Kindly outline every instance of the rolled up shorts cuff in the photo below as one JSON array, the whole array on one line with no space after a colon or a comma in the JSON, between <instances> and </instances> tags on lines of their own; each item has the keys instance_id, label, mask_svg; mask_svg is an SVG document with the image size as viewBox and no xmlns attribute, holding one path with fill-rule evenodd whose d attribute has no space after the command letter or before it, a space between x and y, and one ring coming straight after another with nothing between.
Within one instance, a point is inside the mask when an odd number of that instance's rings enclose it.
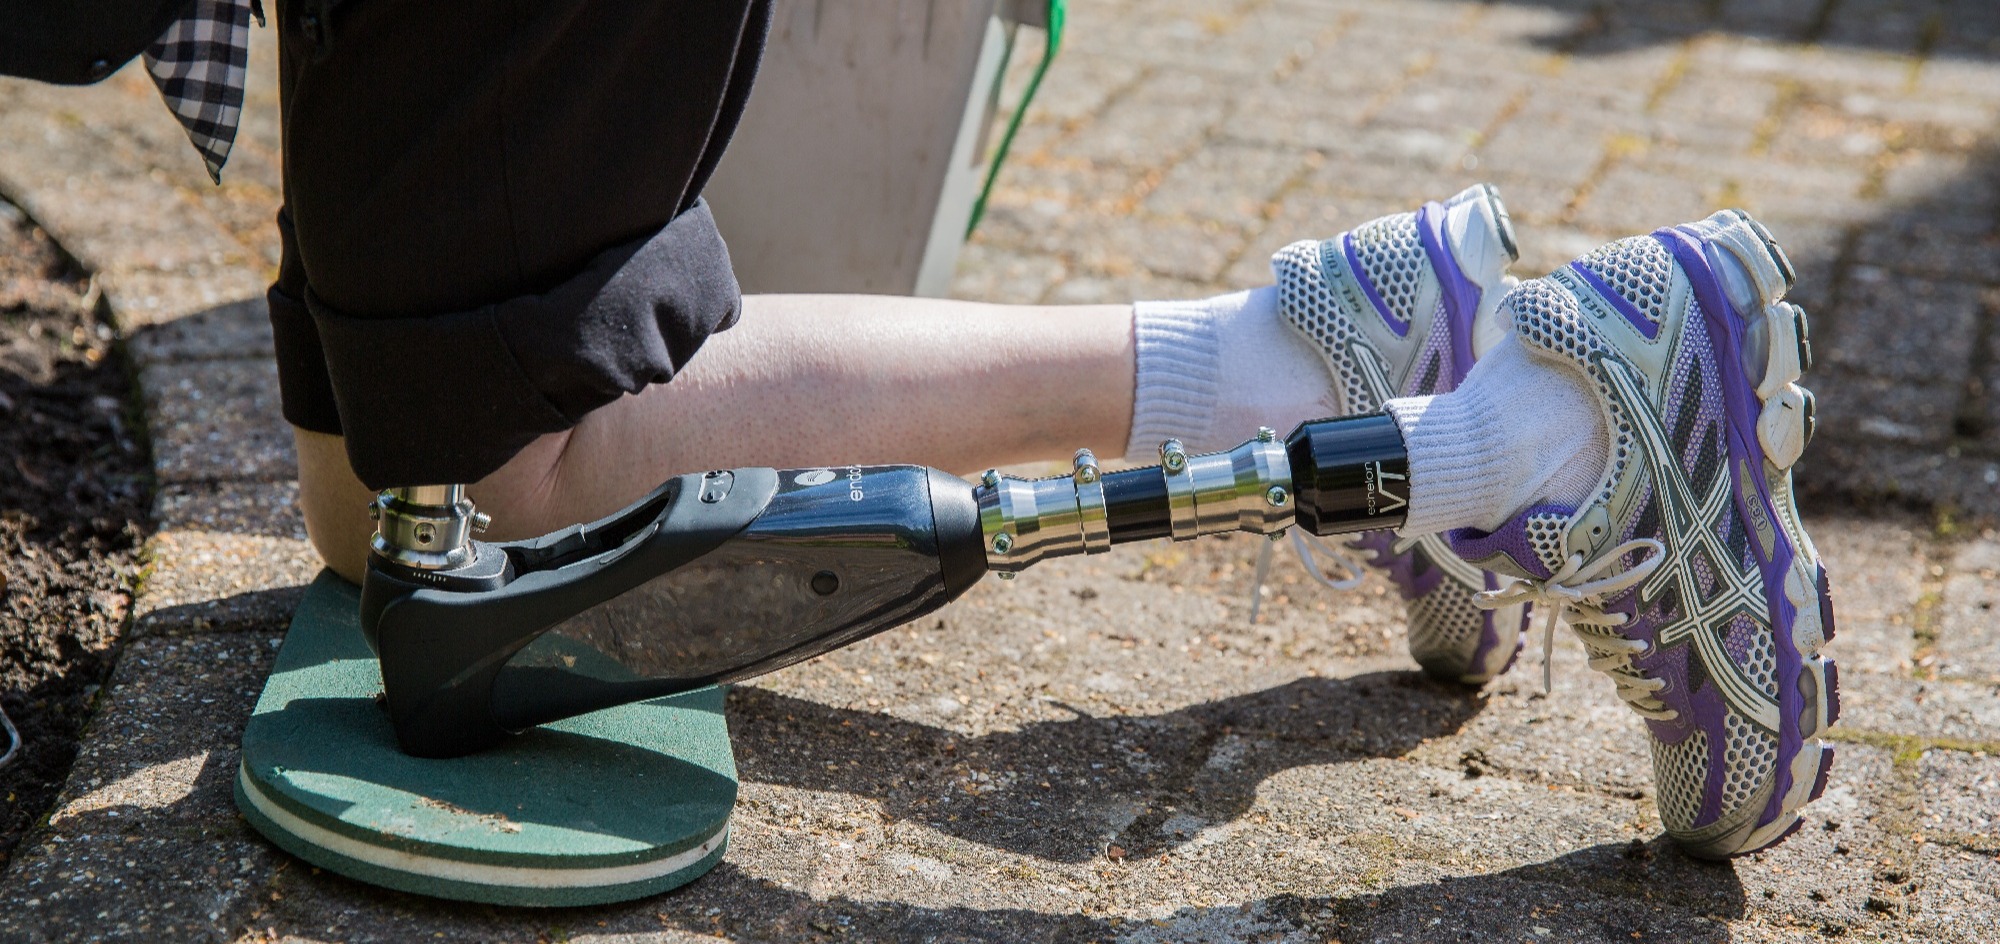
<instances>
[{"instance_id":1,"label":"rolled up shorts cuff","mask_svg":"<svg viewBox=\"0 0 2000 944\"><path fill-rule=\"evenodd\" d=\"M305 294L351 466L368 488L475 482L497 470L537 437L571 428L592 410L676 375L711 333L733 326L742 304L725 246L705 203L696 204L653 235L600 253L580 273L541 294L520 296L476 309L406 318L357 317L332 309L307 288ZM326 419L309 394L284 388L287 419L310 430ZM279 305L273 301L274 330L279 330Z\"/></svg>"}]
</instances>

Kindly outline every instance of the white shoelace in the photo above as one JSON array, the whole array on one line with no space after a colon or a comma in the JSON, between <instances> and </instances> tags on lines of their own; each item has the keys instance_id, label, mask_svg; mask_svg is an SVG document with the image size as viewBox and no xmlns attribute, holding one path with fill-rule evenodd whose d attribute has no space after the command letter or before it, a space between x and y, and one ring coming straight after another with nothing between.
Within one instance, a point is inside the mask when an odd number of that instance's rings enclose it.
<instances>
[{"instance_id":1,"label":"white shoelace","mask_svg":"<svg viewBox=\"0 0 2000 944\"><path fill-rule=\"evenodd\" d=\"M1360 564L1352 557L1317 536L1306 533L1304 528L1295 526L1290 531L1291 542L1298 554L1306 572L1322 584L1336 591L1347 591L1357 588L1363 582L1364 574ZM1257 621L1261 606L1261 590L1266 580L1277 541L1267 541L1260 550L1253 579L1252 600L1249 621L1254 625ZM1328 576L1320 567L1316 558L1323 558L1340 566L1349 576L1337 580Z\"/></svg>"},{"instance_id":2,"label":"white shoelace","mask_svg":"<svg viewBox=\"0 0 2000 944\"><path fill-rule=\"evenodd\" d=\"M1478 594L1473 601L1483 609L1497 609L1523 600L1544 607L1547 613L1543 637L1543 671L1545 692L1552 689L1550 653L1557 616L1563 614L1590 656L1589 666L1614 678L1619 697L1644 718L1669 721L1678 715L1655 696L1666 684L1665 680L1645 677L1630 661L1652 649L1649 643L1622 637L1608 631L1627 622L1626 614L1606 613L1602 608L1604 596L1636 586L1664 563L1666 549L1658 539L1642 538L1630 540L1601 554L1595 561L1586 562L1581 552L1570 556L1563 567L1546 580L1518 579L1504 587ZM1623 572L1605 576L1626 554L1649 549L1653 553Z\"/></svg>"}]
</instances>

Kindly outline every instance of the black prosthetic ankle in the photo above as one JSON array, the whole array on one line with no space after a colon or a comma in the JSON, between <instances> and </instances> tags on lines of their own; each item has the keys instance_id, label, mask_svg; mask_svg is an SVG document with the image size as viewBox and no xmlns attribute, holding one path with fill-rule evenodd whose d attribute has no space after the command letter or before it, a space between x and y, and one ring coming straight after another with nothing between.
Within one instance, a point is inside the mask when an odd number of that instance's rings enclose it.
<instances>
[{"instance_id":1,"label":"black prosthetic ankle","mask_svg":"<svg viewBox=\"0 0 2000 944\"><path fill-rule=\"evenodd\" d=\"M1104 473L1088 450L1078 452L1071 475L1030 480L988 471L977 486L936 470L912 466L854 466L780 471L752 468L678 476L616 515L526 541L490 543L473 538L486 524L459 486L426 486L385 491L372 508L379 522L362 591L362 624L380 659L387 703L402 749L419 756L455 756L481 750L524 728L616 705L753 677L818 655L935 611L991 571L1006 579L1046 558L1107 552L1114 544L1165 537L1179 541L1235 530L1278 536L1295 522L1320 535L1398 527L1407 510L1407 457L1393 418L1373 415L1303 423L1281 443L1270 429L1226 452L1189 456L1177 440L1161 445L1161 465Z\"/></svg>"}]
</instances>

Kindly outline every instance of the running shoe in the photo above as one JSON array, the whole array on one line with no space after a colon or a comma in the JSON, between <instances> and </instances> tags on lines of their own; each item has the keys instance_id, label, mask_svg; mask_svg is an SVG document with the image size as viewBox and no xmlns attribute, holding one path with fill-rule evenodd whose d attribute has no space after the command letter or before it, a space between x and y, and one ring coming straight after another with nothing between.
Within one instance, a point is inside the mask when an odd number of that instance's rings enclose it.
<instances>
[{"instance_id":1,"label":"running shoe","mask_svg":"<svg viewBox=\"0 0 2000 944\"><path fill-rule=\"evenodd\" d=\"M1826 573L1794 507L1791 470L1814 430L1813 396L1795 383L1811 362L1806 316L1783 299L1795 272L1765 228L1740 211L1724 211L1705 220L1609 244L1542 279L1524 283L1504 300L1518 337L1531 354L1575 370L1597 394L1610 435L1610 461L1594 495L1580 507L1545 505L1525 509L1495 532L1453 531L1450 544L1468 561L1521 579L1483 599L1488 606L1534 602L1550 607L1548 633L1558 609L1625 702L1645 719L1656 775L1658 808L1668 835L1697 857L1722 858L1768 848L1799 827L1801 808L1824 789L1834 750L1819 739L1838 714L1835 665L1818 654L1835 630Z\"/></svg>"},{"instance_id":2,"label":"running shoe","mask_svg":"<svg viewBox=\"0 0 2000 944\"><path fill-rule=\"evenodd\" d=\"M1321 352L1351 415L1380 410L1388 399L1446 393L1458 387L1479 355L1503 339L1510 328L1498 302L1519 281L1506 272L1518 254L1511 222L1494 186L1478 184L1443 203L1377 219L1326 241L1297 241L1273 257L1283 317ZM1458 558L1439 535L1404 538L1390 530L1350 537L1344 545L1390 579L1406 603L1410 653L1429 675L1446 680L1480 685L1506 670L1519 650L1528 608L1516 603L1485 611L1475 605L1475 597L1498 586L1496 578ZM1328 580L1313 558L1323 555L1346 563L1346 556L1293 528L1293 539L1310 574L1340 590L1352 585ZM1269 560L1269 544L1259 562L1258 585Z\"/></svg>"}]
</instances>

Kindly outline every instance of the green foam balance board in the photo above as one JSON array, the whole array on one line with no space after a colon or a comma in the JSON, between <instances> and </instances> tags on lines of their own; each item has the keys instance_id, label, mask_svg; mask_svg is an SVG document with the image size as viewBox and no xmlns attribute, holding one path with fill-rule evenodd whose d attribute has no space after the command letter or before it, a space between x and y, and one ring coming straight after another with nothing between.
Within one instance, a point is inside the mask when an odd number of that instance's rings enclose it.
<instances>
[{"instance_id":1,"label":"green foam balance board","mask_svg":"<svg viewBox=\"0 0 2000 944\"><path fill-rule=\"evenodd\" d=\"M359 626L359 588L327 572L307 588L245 733L235 796L244 817L277 846L314 865L372 884L442 898L521 906L570 906L623 901L663 892L701 876L724 856L738 781L718 687L610 709L525 731L498 748L465 757L439 760L411 757L399 751L381 697L380 670Z\"/></svg>"}]
</instances>

